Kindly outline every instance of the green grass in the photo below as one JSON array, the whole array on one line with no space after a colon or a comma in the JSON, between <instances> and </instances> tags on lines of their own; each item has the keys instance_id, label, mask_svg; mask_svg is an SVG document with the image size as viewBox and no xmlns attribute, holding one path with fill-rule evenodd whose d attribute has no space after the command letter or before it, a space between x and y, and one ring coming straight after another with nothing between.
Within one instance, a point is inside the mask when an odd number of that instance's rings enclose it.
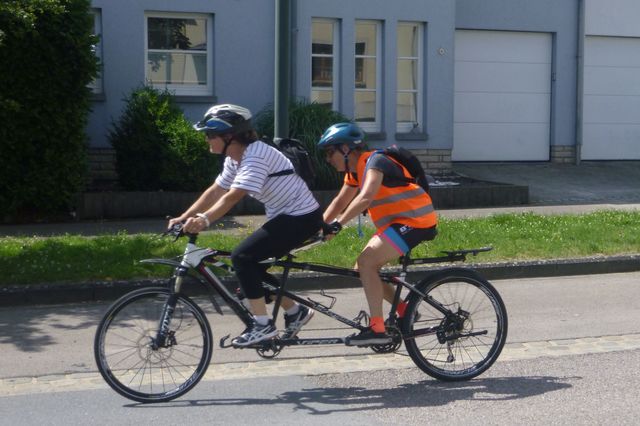
<instances>
[{"instance_id":1,"label":"green grass","mask_svg":"<svg viewBox=\"0 0 640 426\"><path fill-rule=\"evenodd\" d=\"M477 219L441 220L438 237L434 241L418 246L413 252L414 258L435 255L442 250L493 246L494 250L469 259L473 262L566 258L604 255L640 253L640 212L605 211L590 214L545 216L528 213L499 215ZM60 282L78 282L96 280L121 280L134 278L167 276L167 268L143 266L136 261L144 258L178 256L184 248L185 240L162 239L150 234L121 234L95 237L67 236L58 237L0 238L0 285L9 285ZM341 266L352 266L373 229L365 229L365 238L358 237L356 229L349 227L331 241L301 254L298 259ZM231 236L207 232L200 237L198 245L231 250L245 235Z\"/></svg>"}]
</instances>

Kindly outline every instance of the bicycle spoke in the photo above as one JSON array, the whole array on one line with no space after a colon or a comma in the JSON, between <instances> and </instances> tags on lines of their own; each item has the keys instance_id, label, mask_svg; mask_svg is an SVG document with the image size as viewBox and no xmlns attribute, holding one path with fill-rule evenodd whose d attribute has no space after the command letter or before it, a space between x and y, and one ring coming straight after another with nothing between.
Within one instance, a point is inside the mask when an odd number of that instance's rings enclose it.
<instances>
[{"instance_id":1,"label":"bicycle spoke","mask_svg":"<svg viewBox=\"0 0 640 426\"><path fill-rule=\"evenodd\" d=\"M201 379L205 372L209 362L212 342L211 333L204 313L192 302L183 296L178 297L169 326L169 332L159 341L156 349L151 348L153 343L169 296L169 290L163 288L136 290L116 301L99 326L97 333L95 354L100 372L111 387L128 398L143 402L153 402L170 400L185 393Z\"/></svg>"},{"instance_id":2,"label":"bicycle spoke","mask_svg":"<svg viewBox=\"0 0 640 426\"><path fill-rule=\"evenodd\" d=\"M442 281L422 284L423 290L430 297L423 299L414 296L408 308L408 314L414 316L420 312L420 321L412 322L410 330L405 330L406 336L405 341L409 354L419 367L429 374L439 379L448 380L461 380L474 377L488 368L495 360L501 351L506 333L506 317L503 304L490 284L470 272L459 272L449 277L442 273ZM451 311L445 317L428 302L432 300ZM433 326L433 333L428 333L426 318Z\"/></svg>"}]
</instances>

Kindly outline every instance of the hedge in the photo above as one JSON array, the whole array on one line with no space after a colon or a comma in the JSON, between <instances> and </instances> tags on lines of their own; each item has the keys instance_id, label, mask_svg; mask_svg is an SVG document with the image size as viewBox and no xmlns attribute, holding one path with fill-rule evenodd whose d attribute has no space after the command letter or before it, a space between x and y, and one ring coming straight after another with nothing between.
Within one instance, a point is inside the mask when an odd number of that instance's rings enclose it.
<instances>
[{"instance_id":1,"label":"hedge","mask_svg":"<svg viewBox=\"0 0 640 426\"><path fill-rule=\"evenodd\" d=\"M0 5L0 143L2 147L0 158L0 220L32 220L71 211L76 194L83 189L87 175L87 139L85 129L90 106L91 92L87 85L97 76L98 64L92 48L99 41L93 34L93 21L89 0L1 0Z\"/></svg>"}]
</instances>

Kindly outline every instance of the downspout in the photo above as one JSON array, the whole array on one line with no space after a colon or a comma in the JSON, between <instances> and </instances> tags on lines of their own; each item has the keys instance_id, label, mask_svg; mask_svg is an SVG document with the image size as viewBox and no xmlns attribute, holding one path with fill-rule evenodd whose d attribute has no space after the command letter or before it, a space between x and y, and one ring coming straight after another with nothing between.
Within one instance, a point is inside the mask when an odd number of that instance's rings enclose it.
<instances>
[{"instance_id":1,"label":"downspout","mask_svg":"<svg viewBox=\"0 0 640 426\"><path fill-rule=\"evenodd\" d=\"M584 53L585 31L585 0L578 0L578 28L577 59L577 82L576 105L576 131L575 164L580 166L581 160L581 153L583 141L583 111L584 89Z\"/></svg>"},{"instance_id":2,"label":"downspout","mask_svg":"<svg viewBox=\"0 0 640 426\"><path fill-rule=\"evenodd\" d=\"M274 100L274 138L278 137L283 138L289 137L289 121L288 106L290 95L290 77L291 55L291 0L276 0L275 27L276 32L275 69Z\"/></svg>"}]
</instances>

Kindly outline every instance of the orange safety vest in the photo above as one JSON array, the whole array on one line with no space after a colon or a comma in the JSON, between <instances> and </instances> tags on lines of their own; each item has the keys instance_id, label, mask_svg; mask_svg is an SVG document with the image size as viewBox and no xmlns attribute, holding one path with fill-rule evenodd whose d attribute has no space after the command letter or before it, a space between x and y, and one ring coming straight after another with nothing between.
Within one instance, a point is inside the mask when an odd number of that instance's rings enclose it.
<instances>
[{"instance_id":1,"label":"orange safety vest","mask_svg":"<svg viewBox=\"0 0 640 426\"><path fill-rule=\"evenodd\" d=\"M381 185L368 209L369 215L379 233L383 232L386 228L395 223L407 225L416 228L429 228L437 225L437 216L430 197L420 186L414 183L391 188ZM344 183L350 186L363 186L368 161L373 154L385 155L371 151L361 154L357 164L357 182L350 174L346 173ZM401 167L405 177L411 179L412 177L404 166L392 158L387 157Z\"/></svg>"}]
</instances>

